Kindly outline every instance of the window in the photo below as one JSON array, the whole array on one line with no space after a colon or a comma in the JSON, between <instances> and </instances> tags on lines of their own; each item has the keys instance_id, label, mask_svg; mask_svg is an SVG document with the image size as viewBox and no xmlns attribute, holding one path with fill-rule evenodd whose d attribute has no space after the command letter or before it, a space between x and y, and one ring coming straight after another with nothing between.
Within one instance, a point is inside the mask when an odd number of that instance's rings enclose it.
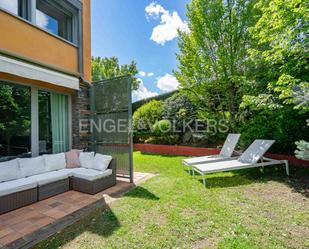
<instances>
[{"instance_id":1,"label":"window","mask_svg":"<svg viewBox=\"0 0 309 249\"><path fill-rule=\"evenodd\" d=\"M0 81L0 162L10 160L17 157L29 157L38 155L64 152L69 150L70 127L69 126L69 99L68 95L56 93L20 85Z\"/></svg>"},{"instance_id":2,"label":"window","mask_svg":"<svg viewBox=\"0 0 309 249\"><path fill-rule=\"evenodd\" d=\"M16 15L18 15L18 2L20 1L16 0L0 0L0 7Z\"/></svg>"},{"instance_id":3,"label":"window","mask_svg":"<svg viewBox=\"0 0 309 249\"><path fill-rule=\"evenodd\" d=\"M39 102L39 154L45 154L58 153L66 151L69 149L69 137L68 114L68 98L66 95L44 91L39 90L38 94Z\"/></svg>"},{"instance_id":4,"label":"window","mask_svg":"<svg viewBox=\"0 0 309 249\"><path fill-rule=\"evenodd\" d=\"M77 33L74 29L75 25L74 20L77 14L74 14L74 11L64 7L63 5L56 1L50 1L36 0L36 24L40 27L52 33L72 42L75 40L73 36Z\"/></svg>"},{"instance_id":5,"label":"window","mask_svg":"<svg viewBox=\"0 0 309 249\"><path fill-rule=\"evenodd\" d=\"M29 0L0 0L0 8L1 8L12 13L28 20L29 18Z\"/></svg>"},{"instance_id":6,"label":"window","mask_svg":"<svg viewBox=\"0 0 309 249\"><path fill-rule=\"evenodd\" d=\"M0 82L0 161L4 161L9 160L16 157L31 157L31 91L30 87L28 87Z\"/></svg>"}]
</instances>

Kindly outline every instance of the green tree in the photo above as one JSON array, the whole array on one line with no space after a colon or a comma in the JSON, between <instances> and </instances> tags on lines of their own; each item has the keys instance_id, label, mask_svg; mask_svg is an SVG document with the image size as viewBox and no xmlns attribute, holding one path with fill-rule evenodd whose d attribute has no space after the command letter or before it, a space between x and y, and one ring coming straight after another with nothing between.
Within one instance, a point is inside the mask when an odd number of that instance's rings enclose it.
<instances>
[{"instance_id":1,"label":"green tree","mask_svg":"<svg viewBox=\"0 0 309 249\"><path fill-rule=\"evenodd\" d=\"M138 72L136 62L133 61L129 64L119 65L119 61L118 58L114 57L109 58L105 57L106 58L96 57L92 57L92 80L95 81L112 78L114 77L125 76L130 75L132 78L132 90L137 90L139 86L139 82L137 78L135 77Z\"/></svg>"},{"instance_id":2,"label":"green tree","mask_svg":"<svg viewBox=\"0 0 309 249\"><path fill-rule=\"evenodd\" d=\"M22 136L30 134L30 111L31 107L30 102L30 91L28 88L11 85L0 82L0 138L5 140L7 148L6 155L11 155L11 140L12 136Z\"/></svg>"},{"instance_id":3,"label":"green tree","mask_svg":"<svg viewBox=\"0 0 309 249\"><path fill-rule=\"evenodd\" d=\"M306 119L309 109L309 85L308 81L309 77L308 50L308 32L309 28L308 15L309 2L305 0L259 0L255 7L257 11L261 13L261 17L258 21L255 26L250 29L250 32L255 41L255 47L249 49L249 54L256 65L264 65L264 70L256 72L253 76L255 80L265 87L259 95L244 95L241 107L246 110L245 115L251 117L259 115L268 112L268 120L273 119L279 112L290 121L281 123L281 133L292 130L294 139L296 133L298 139L303 136L308 138L308 127L306 130ZM297 143L299 150L296 152L301 156L306 146L306 142L302 141ZM291 140L290 143L284 145L290 147L290 153L294 146ZM297 115L297 120L293 119L294 116ZM264 127L270 124L265 123Z\"/></svg>"},{"instance_id":4,"label":"green tree","mask_svg":"<svg viewBox=\"0 0 309 249\"><path fill-rule=\"evenodd\" d=\"M192 101L198 108L199 118L206 118L213 117L219 115L220 118L229 116L231 123L235 123L238 108L242 98L244 89L248 82L246 78L246 74L249 66L247 48L250 47L252 41L248 29L255 24L258 15L254 8L255 0L193 0L188 6L187 13L190 33L180 32L178 44L180 51L177 57L179 64L178 70L174 72L183 89Z\"/></svg>"}]
</instances>

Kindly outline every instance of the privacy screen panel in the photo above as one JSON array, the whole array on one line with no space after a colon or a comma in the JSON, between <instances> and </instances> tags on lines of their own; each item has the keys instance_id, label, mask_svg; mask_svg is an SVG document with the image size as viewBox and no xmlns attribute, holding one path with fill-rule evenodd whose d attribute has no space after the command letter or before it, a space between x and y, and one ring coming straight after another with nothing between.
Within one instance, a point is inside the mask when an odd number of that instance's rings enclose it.
<instances>
[{"instance_id":1,"label":"privacy screen panel","mask_svg":"<svg viewBox=\"0 0 309 249\"><path fill-rule=\"evenodd\" d=\"M91 116L90 125L92 136L92 147L95 152L104 154L111 155L117 160L117 175L120 176L129 177L132 182L133 180L133 162L132 157L133 150L131 126L132 120L132 109L131 86L131 77L121 77L101 81L93 83L91 89Z\"/></svg>"}]
</instances>

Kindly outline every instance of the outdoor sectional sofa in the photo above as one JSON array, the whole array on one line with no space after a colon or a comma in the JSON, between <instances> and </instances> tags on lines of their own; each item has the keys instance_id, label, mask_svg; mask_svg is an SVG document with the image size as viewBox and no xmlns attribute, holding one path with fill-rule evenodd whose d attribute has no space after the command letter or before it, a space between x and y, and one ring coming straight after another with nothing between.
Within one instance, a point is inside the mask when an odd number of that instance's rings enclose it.
<instances>
[{"instance_id":1,"label":"outdoor sectional sofa","mask_svg":"<svg viewBox=\"0 0 309 249\"><path fill-rule=\"evenodd\" d=\"M107 168L102 171L97 169L80 167L78 168L66 168L66 164L64 154L40 156L36 158L20 159L15 159L4 163L0 163L0 215L13 210L36 202L70 190L73 190L90 194L95 194L116 184L116 160L112 159Z\"/></svg>"}]
</instances>

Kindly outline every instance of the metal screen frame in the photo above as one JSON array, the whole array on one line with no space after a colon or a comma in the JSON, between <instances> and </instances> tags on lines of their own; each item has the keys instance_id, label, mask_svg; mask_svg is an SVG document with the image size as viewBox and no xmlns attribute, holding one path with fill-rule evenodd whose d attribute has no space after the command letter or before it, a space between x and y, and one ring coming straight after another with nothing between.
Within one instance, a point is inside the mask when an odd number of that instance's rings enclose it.
<instances>
[{"instance_id":1,"label":"metal screen frame","mask_svg":"<svg viewBox=\"0 0 309 249\"><path fill-rule=\"evenodd\" d=\"M128 158L127 174L123 171L119 171L124 168L117 168L117 176L122 177L129 178L132 184L134 180L133 169L133 144L132 121L132 92L131 88L132 82L132 78L129 76L122 76L124 77L119 77L97 81L92 83L90 90L91 116L92 120L99 119L99 116L110 116L115 115L116 118L119 113L125 114L127 113L128 126L127 143L116 141L103 142L97 141L96 135L95 131L91 133L91 140L92 150L96 152L102 152L102 151L98 151L100 146L104 151L104 147L109 148L109 151L113 151L113 147L116 150L122 147L128 149ZM128 102L125 109L121 109L116 111L112 109L109 110L103 107L102 110L96 110L96 106L98 102L97 95L95 91L102 91L105 85L110 84L115 84L120 81L127 81L127 90L128 94L127 98ZM108 96L103 94L102 99L99 100L104 102L104 96ZM123 161L119 158L118 163ZM104 153L107 154L114 154L112 153ZM115 156L116 160L117 162L117 156ZM116 94L112 96L118 96Z\"/></svg>"}]
</instances>

